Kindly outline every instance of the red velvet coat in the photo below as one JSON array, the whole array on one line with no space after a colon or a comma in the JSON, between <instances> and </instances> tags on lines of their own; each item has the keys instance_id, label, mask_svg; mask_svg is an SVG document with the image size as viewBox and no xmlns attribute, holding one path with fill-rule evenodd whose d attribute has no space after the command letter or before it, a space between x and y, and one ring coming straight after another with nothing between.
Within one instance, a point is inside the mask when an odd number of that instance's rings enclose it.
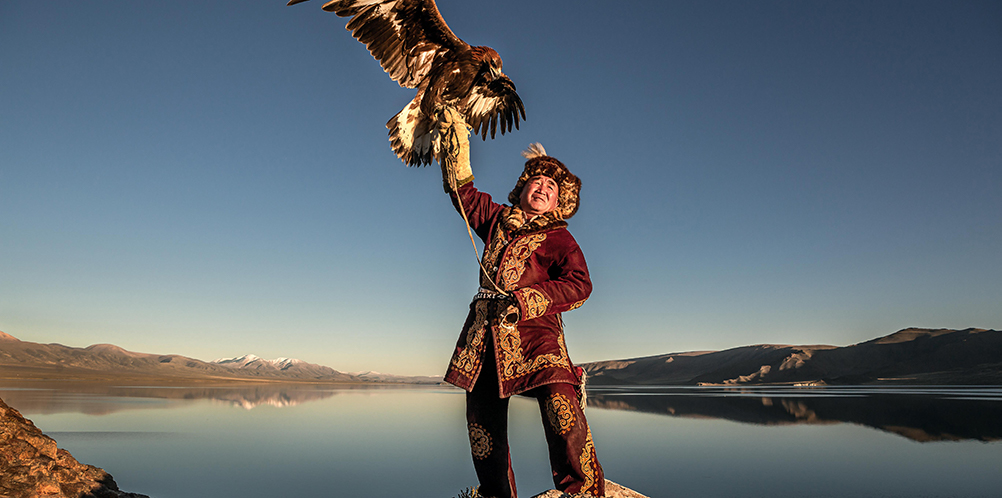
<instances>
[{"instance_id":1,"label":"red velvet coat","mask_svg":"<svg viewBox=\"0 0 1002 498\"><path fill-rule=\"evenodd\" d=\"M514 295L519 309L520 320L514 324L503 323L491 317L491 300L480 300L473 302L444 380L468 391L472 389L480 372L483 356L488 342L496 346L486 353L495 355L500 397L508 397L544 384L559 383L581 383L567 352L560 313L580 307L591 293L592 287L583 253L566 227L566 222L551 215L543 215L523 224L521 210L493 202L490 196L468 183L457 189L471 226L485 244L483 263L497 284ZM481 287L491 287L481 271ZM456 194L451 194L458 210Z\"/></svg>"}]
</instances>

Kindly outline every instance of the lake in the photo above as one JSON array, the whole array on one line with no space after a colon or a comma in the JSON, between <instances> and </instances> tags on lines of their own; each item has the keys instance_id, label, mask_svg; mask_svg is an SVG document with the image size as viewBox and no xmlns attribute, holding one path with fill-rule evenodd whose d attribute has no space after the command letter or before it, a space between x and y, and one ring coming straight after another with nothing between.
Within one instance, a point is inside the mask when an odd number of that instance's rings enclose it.
<instances>
[{"instance_id":1,"label":"lake","mask_svg":"<svg viewBox=\"0 0 1002 498\"><path fill-rule=\"evenodd\" d=\"M122 489L158 498L185 497L365 496L423 498L449 498L477 482L470 459L462 391L445 386L364 388L301 385L164 387L135 387L43 382L0 383L0 396L80 460L111 472ZM1002 386L958 388L924 387L891 388L831 387L818 388L612 387L590 389L587 413L600 460L608 478L652 497L994 497L1002 495ZM528 497L552 487L539 413L534 400L516 397L510 407L511 450L520 496Z\"/></svg>"}]
</instances>

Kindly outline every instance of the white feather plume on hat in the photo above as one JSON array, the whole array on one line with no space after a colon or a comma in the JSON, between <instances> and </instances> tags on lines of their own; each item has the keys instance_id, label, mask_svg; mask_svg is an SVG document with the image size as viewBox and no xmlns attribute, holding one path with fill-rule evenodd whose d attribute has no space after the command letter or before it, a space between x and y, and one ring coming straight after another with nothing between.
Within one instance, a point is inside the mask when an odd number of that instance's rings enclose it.
<instances>
[{"instance_id":1,"label":"white feather plume on hat","mask_svg":"<svg viewBox=\"0 0 1002 498\"><path fill-rule=\"evenodd\" d=\"M525 158L530 160L538 157L542 157L548 155L540 142L530 143L527 150L521 152L521 155Z\"/></svg>"}]
</instances>

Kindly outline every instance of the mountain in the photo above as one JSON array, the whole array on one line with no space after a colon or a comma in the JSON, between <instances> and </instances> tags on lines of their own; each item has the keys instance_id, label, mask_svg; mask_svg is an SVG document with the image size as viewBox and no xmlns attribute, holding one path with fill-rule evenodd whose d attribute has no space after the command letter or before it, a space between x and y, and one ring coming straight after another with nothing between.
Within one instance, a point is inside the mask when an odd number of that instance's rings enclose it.
<instances>
[{"instance_id":1,"label":"mountain","mask_svg":"<svg viewBox=\"0 0 1002 498\"><path fill-rule=\"evenodd\" d=\"M253 372L264 375L277 375L292 376L298 378L320 378L350 375L339 372L329 367L310 363L298 359L280 358L273 360L267 360L252 354L249 354L234 358L215 359L211 363L239 372ZM352 375L353 380L362 380L356 378Z\"/></svg>"},{"instance_id":2,"label":"mountain","mask_svg":"<svg viewBox=\"0 0 1002 498\"><path fill-rule=\"evenodd\" d=\"M958 330L909 328L884 337L845 347L825 345L754 345L723 350L675 353L631 359L604 361L582 364L592 385L663 385L862 384L895 383L946 385L1002 384L1002 331L979 329ZM25 342L0 331L0 378L80 378L114 380L186 381L237 380L383 383L441 383L439 377L406 377L373 372L343 373L328 367L288 358L269 360L249 355L206 362L178 355L162 355L132 352L111 344L99 344L81 348Z\"/></svg>"},{"instance_id":3,"label":"mountain","mask_svg":"<svg viewBox=\"0 0 1002 498\"><path fill-rule=\"evenodd\" d=\"M785 345L759 345L734 348L726 350L677 353L630 359L593 362L580 365L588 372L591 385L692 385L709 384L732 385L793 384L860 384L893 383L956 385L1002 384L1002 331L969 328L963 330L907 328L883 337L845 347L822 345L799 346Z\"/></svg>"},{"instance_id":4,"label":"mountain","mask_svg":"<svg viewBox=\"0 0 1002 498\"><path fill-rule=\"evenodd\" d=\"M342 373L325 366L308 363L299 359L283 358L272 360L264 359L252 354L248 354L239 357L215 359L211 363L239 371L272 372L283 372L289 375L310 376L319 377ZM407 376L388 374L372 371L363 371L347 373L358 381L383 383L428 384L436 384L444 382L441 376Z\"/></svg>"},{"instance_id":5,"label":"mountain","mask_svg":"<svg viewBox=\"0 0 1002 498\"><path fill-rule=\"evenodd\" d=\"M242 357L245 362L224 363L207 362L174 354L162 355L132 352L111 344L97 344L80 349L59 344L42 344L22 341L0 331L0 377L25 378L78 378L111 380L134 379L190 381L195 380L246 380L344 382L369 382L327 367L290 359L282 359L271 362L249 355Z\"/></svg>"},{"instance_id":6,"label":"mountain","mask_svg":"<svg viewBox=\"0 0 1002 498\"><path fill-rule=\"evenodd\" d=\"M364 380L375 382L403 383L426 384L432 384L443 383L443 377L439 376L404 376L382 373L374 371L363 371L359 372L351 372L350 374Z\"/></svg>"}]
</instances>

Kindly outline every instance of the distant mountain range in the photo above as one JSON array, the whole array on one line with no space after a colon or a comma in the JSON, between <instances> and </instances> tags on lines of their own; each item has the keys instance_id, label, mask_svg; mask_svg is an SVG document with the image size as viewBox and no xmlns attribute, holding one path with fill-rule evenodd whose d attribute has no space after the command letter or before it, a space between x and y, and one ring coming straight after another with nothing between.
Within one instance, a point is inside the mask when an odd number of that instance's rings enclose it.
<instances>
[{"instance_id":1,"label":"distant mountain range","mask_svg":"<svg viewBox=\"0 0 1002 498\"><path fill-rule=\"evenodd\" d=\"M846 347L823 345L800 346L784 345L755 345L724 350L675 353L640 358L593 362L580 365L588 372L590 385L767 385L772 384L829 385L848 385L888 383L942 385L1002 385L1002 331L969 328L962 330L908 328L887 336Z\"/></svg>"},{"instance_id":2,"label":"distant mountain range","mask_svg":"<svg viewBox=\"0 0 1002 498\"><path fill-rule=\"evenodd\" d=\"M300 381L342 383L438 383L442 378L425 377L354 375L341 372L328 367L290 358L268 360L252 355L220 359L208 362L178 355L165 355L132 352L111 344L98 344L82 348L69 347L59 344L43 344L21 341L10 335L0 331L0 377L17 378L157 381L174 381L178 382L244 380L275 381Z\"/></svg>"},{"instance_id":3,"label":"distant mountain range","mask_svg":"<svg viewBox=\"0 0 1002 498\"><path fill-rule=\"evenodd\" d=\"M361 379L374 382L405 383L443 383L443 377L439 376L403 376L372 371L361 371L359 372L351 372L350 374Z\"/></svg>"},{"instance_id":4,"label":"distant mountain range","mask_svg":"<svg viewBox=\"0 0 1002 498\"><path fill-rule=\"evenodd\" d=\"M1002 331L979 329L954 330L909 328L884 337L845 347L825 345L754 345L723 350L674 353L640 358L593 362L580 365L589 373L589 385L850 385L867 384L1002 385ZM239 380L359 383L395 383L434 384L443 382L440 377L401 376L370 371L349 373L291 358L264 359L251 354L207 362L178 355L162 355L131 352L110 344L98 344L83 348L24 342L0 331L0 378L30 378L53 379L76 378L99 380L177 382Z\"/></svg>"}]
</instances>

